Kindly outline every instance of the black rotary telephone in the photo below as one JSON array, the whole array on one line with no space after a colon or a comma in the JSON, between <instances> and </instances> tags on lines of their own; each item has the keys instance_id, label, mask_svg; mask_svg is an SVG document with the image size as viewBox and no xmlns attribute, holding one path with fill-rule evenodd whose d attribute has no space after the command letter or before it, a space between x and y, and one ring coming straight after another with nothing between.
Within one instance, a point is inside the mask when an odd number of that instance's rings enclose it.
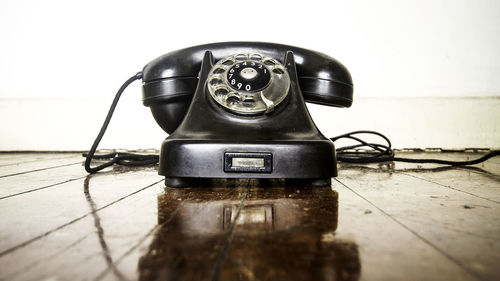
<instances>
[{"instance_id":1,"label":"black rotary telephone","mask_svg":"<svg viewBox=\"0 0 500 281\"><path fill-rule=\"evenodd\" d=\"M195 46L171 52L148 63L140 73L133 77L128 82L141 78L143 82L143 104L150 108L155 119L162 129L169 134L161 146L159 174L165 176L167 186L175 187L197 184L215 179L255 178L260 179L283 179L288 182L317 186L329 185L331 178L337 175L335 148L333 142L321 134L315 125L305 105L305 101L329 106L348 107L352 104L353 85L349 72L341 63L322 53L286 45L254 42L225 42Z\"/></svg>"}]
</instances>

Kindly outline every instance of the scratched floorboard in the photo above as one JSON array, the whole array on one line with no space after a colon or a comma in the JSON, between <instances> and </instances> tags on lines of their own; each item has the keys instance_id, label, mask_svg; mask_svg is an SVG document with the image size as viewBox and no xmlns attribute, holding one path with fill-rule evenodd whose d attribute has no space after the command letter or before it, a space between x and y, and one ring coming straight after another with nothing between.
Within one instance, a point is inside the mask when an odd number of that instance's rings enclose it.
<instances>
[{"instance_id":1,"label":"scratched floorboard","mask_svg":"<svg viewBox=\"0 0 500 281\"><path fill-rule=\"evenodd\" d=\"M40 154L35 154L32 159L31 157L25 159L26 162L21 163L17 162L13 165L8 165L0 167L0 178L4 178L29 173L36 171L45 171L50 172L50 170L60 167L64 167L82 163L81 162L81 154L69 154L67 158L61 155L53 154L49 154L49 157L45 161L40 161ZM2 154L2 158L7 158L6 154Z\"/></svg>"},{"instance_id":2,"label":"scratched floorboard","mask_svg":"<svg viewBox=\"0 0 500 281\"><path fill-rule=\"evenodd\" d=\"M330 188L268 187L259 189L252 180L242 180L229 187L176 189L166 188L154 167L128 169L117 167L92 176L85 175L80 154L1 153L0 161L0 280L500 280L500 238L500 158L468 168L443 168L437 165L397 164L339 165L339 175ZM476 158L479 154L464 153L405 154L410 157L438 157L452 159Z\"/></svg>"}]
</instances>

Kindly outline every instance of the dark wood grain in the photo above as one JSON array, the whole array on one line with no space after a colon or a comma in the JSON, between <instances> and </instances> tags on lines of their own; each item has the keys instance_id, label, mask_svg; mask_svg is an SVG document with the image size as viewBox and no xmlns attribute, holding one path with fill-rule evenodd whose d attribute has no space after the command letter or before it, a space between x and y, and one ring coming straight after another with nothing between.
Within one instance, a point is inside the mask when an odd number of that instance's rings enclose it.
<instances>
[{"instance_id":1,"label":"dark wood grain","mask_svg":"<svg viewBox=\"0 0 500 281\"><path fill-rule=\"evenodd\" d=\"M500 163L496 160L467 168L444 168L440 166L396 163L339 166L339 176L329 188L283 187L279 181L265 187L258 187L255 179L216 183L216 187L166 188L154 167L134 168L114 167L88 177L81 164L82 160L78 154L11 154L2 153L0 157L0 266L0 280L303 280L499 280L500 240ZM450 153L436 155L448 159L475 158L477 154ZM429 154L406 154L410 157L431 157Z\"/></svg>"}]
</instances>

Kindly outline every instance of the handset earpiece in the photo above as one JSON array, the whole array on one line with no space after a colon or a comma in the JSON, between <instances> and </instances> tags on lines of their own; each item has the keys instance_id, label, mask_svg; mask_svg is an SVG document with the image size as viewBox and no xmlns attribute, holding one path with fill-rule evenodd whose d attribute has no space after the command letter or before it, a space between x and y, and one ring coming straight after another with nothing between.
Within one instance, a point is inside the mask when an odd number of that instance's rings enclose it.
<instances>
[{"instance_id":1,"label":"handset earpiece","mask_svg":"<svg viewBox=\"0 0 500 281\"><path fill-rule=\"evenodd\" d=\"M315 52L316 56L311 56L304 58L305 62L301 65L297 65L298 79L302 93L306 102L316 103L323 105L339 107L351 107L353 99L353 83L349 71L340 63L334 59L322 54Z\"/></svg>"}]
</instances>

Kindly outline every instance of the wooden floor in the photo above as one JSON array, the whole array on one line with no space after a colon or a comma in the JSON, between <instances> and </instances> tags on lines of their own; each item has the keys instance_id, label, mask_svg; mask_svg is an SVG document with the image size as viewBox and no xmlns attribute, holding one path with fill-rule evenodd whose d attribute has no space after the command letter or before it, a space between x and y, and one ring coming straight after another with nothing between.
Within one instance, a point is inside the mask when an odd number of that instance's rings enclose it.
<instances>
[{"instance_id":1,"label":"wooden floor","mask_svg":"<svg viewBox=\"0 0 500 281\"><path fill-rule=\"evenodd\" d=\"M327 188L270 187L258 188L253 180L242 180L233 187L172 189L164 187L163 178L157 174L156 167L128 169L119 166L91 176L85 174L80 154L5 154L0 155L0 280L300 280L500 280L500 157L469 168L444 168L434 165L403 164L339 165L339 177ZM450 159L476 158L477 154L467 153L406 154L410 157L438 157Z\"/></svg>"}]
</instances>

